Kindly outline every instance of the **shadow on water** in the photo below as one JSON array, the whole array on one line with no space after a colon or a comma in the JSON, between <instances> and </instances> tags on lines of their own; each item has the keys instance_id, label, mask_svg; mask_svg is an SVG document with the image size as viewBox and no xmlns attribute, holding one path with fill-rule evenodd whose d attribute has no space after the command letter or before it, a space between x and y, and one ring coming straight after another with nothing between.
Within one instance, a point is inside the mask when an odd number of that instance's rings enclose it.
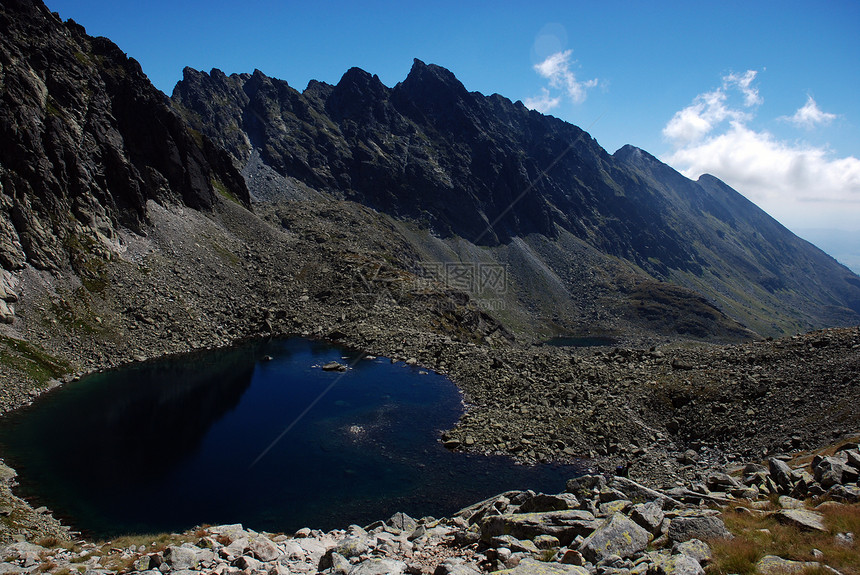
<instances>
[{"instance_id":1,"label":"shadow on water","mask_svg":"<svg viewBox=\"0 0 860 575\"><path fill-rule=\"evenodd\" d=\"M384 518L399 510L415 515L443 515L507 489L562 490L565 480L581 472L573 466L521 466L506 458L449 453L438 443L439 432L452 426L463 410L458 390L447 378L383 359L360 359L355 351L299 338L249 344L241 347L155 362L89 377L43 396L30 407L0 419L0 445L8 462L18 470L22 494L53 509L74 527L94 537L110 537L121 533L183 530L202 523L242 523L257 530L290 531L305 526L327 529ZM336 378L338 383L255 465L254 461ZM331 360L357 363L344 375L321 371L319 366Z\"/></svg>"}]
</instances>

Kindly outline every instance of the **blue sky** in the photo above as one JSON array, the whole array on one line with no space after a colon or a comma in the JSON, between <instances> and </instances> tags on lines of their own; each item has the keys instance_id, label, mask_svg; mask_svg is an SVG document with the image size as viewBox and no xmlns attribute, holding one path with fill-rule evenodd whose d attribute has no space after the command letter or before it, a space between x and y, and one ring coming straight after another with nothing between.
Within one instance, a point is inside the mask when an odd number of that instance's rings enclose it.
<instances>
[{"instance_id":1,"label":"blue sky","mask_svg":"<svg viewBox=\"0 0 860 575\"><path fill-rule=\"evenodd\" d=\"M814 228L860 230L860 1L706 2L449 2L288 2L162 1L48 0L48 7L85 26L90 34L108 36L138 61L157 87L169 94L185 65L206 71L216 67L228 73L260 70L303 90L311 78L335 84L349 67L357 66L377 75L390 87L405 78L415 58L449 68L469 89L487 94L499 93L578 125L591 133L610 153L627 143L641 147L694 179L705 172L719 176L794 231Z\"/></svg>"}]
</instances>

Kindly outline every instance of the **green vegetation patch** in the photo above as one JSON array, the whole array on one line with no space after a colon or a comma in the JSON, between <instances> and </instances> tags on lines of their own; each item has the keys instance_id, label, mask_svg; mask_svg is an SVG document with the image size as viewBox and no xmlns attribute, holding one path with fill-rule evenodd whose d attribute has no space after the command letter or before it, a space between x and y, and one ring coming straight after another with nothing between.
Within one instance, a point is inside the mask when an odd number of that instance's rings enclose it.
<instances>
[{"instance_id":1,"label":"green vegetation patch","mask_svg":"<svg viewBox=\"0 0 860 575\"><path fill-rule=\"evenodd\" d=\"M228 189L226 185L218 179L213 177L211 180L211 184L216 193L225 199L233 202L237 204L241 205L241 203L232 192Z\"/></svg>"},{"instance_id":2,"label":"green vegetation patch","mask_svg":"<svg viewBox=\"0 0 860 575\"><path fill-rule=\"evenodd\" d=\"M860 533L860 505L836 505L818 510L824 515L827 532L816 532L804 531L796 527L779 523L770 515L738 512L731 508L722 515L727 527L736 537L731 540L711 540L715 563L707 569L710 574L725 574L752 575L756 573L756 563L765 555L773 555L793 561L816 562L829 566L844 575L860 575L860 545L855 541L850 544L840 543L836 535L842 533ZM811 569L805 573L826 572L822 570ZM818 558L813 554L813 548L821 552Z\"/></svg>"},{"instance_id":3,"label":"green vegetation patch","mask_svg":"<svg viewBox=\"0 0 860 575\"><path fill-rule=\"evenodd\" d=\"M69 371L71 366L68 362L51 356L39 348L27 342L4 336L0 336L0 364L27 375L30 378L36 382L38 386L42 386L50 380L60 377Z\"/></svg>"}]
</instances>

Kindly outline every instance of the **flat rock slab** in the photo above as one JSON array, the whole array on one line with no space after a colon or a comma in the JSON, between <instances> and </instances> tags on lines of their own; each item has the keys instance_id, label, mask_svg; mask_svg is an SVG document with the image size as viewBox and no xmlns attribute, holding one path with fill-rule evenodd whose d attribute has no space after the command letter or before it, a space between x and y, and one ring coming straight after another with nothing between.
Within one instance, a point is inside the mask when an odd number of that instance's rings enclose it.
<instances>
[{"instance_id":1,"label":"flat rock slab","mask_svg":"<svg viewBox=\"0 0 860 575\"><path fill-rule=\"evenodd\" d=\"M371 558L352 567L349 572L349 575L401 575L406 571L407 565L400 561Z\"/></svg>"},{"instance_id":2,"label":"flat rock slab","mask_svg":"<svg viewBox=\"0 0 860 575\"><path fill-rule=\"evenodd\" d=\"M595 564L611 555L617 555L623 558L629 557L645 549L652 537L649 532L621 513L616 513L603 523L589 536L580 545L579 550L585 558Z\"/></svg>"},{"instance_id":3,"label":"flat rock slab","mask_svg":"<svg viewBox=\"0 0 860 575\"><path fill-rule=\"evenodd\" d=\"M824 516L818 512L802 509L783 509L774 514L777 520L781 523L794 526L807 531L817 531L826 532L827 530L824 524Z\"/></svg>"},{"instance_id":4,"label":"flat rock slab","mask_svg":"<svg viewBox=\"0 0 860 575\"><path fill-rule=\"evenodd\" d=\"M786 560L777 556L764 556L756 565L756 572L762 575L786 575L794 573L801 573L806 570L820 567L820 564L816 562L803 562Z\"/></svg>"},{"instance_id":5,"label":"flat rock slab","mask_svg":"<svg viewBox=\"0 0 860 575\"><path fill-rule=\"evenodd\" d=\"M540 535L551 535L556 537L562 545L568 545L578 536L587 536L598 527L599 523L590 512L579 510L568 510L540 513L528 513L486 517L481 523L481 537L483 541L488 542L494 537L502 535L508 535L521 540L531 540Z\"/></svg>"},{"instance_id":6,"label":"flat rock slab","mask_svg":"<svg viewBox=\"0 0 860 575\"><path fill-rule=\"evenodd\" d=\"M529 558L524 558L515 568L493 572L496 574L517 575L590 575L589 571L582 567L557 563L545 563Z\"/></svg>"},{"instance_id":7,"label":"flat rock slab","mask_svg":"<svg viewBox=\"0 0 860 575\"><path fill-rule=\"evenodd\" d=\"M732 534L727 530L723 521L719 517L711 516L683 516L672 519L669 526L668 536L671 541L676 542L684 542L693 539L732 538Z\"/></svg>"}]
</instances>

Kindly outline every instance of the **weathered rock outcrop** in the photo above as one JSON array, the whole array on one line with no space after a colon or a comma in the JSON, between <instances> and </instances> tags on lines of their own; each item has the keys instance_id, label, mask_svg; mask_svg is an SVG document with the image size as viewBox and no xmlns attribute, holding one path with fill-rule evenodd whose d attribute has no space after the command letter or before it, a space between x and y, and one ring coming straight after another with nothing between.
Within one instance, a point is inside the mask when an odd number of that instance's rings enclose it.
<instances>
[{"instance_id":1,"label":"weathered rock outcrop","mask_svg":"<svg viewBox=\"0 0 860 575\"><path fill-rule=\"evenodd\" d=\"M84 280L95 279L109 253L119 248L118 225L137 230L146 219L146 200L183 204L196 209L209 209L225 195L248 206L249 197L243 180L224 152L193 130L167 106L165 96L152 86L138 64L107 39L89 37L83 28L71 21L64 23L38 0L11 0L0 5L0 266L11 271L28 264L40 269L58 269L71 264Z\"/></svg>"}]
</instances>

